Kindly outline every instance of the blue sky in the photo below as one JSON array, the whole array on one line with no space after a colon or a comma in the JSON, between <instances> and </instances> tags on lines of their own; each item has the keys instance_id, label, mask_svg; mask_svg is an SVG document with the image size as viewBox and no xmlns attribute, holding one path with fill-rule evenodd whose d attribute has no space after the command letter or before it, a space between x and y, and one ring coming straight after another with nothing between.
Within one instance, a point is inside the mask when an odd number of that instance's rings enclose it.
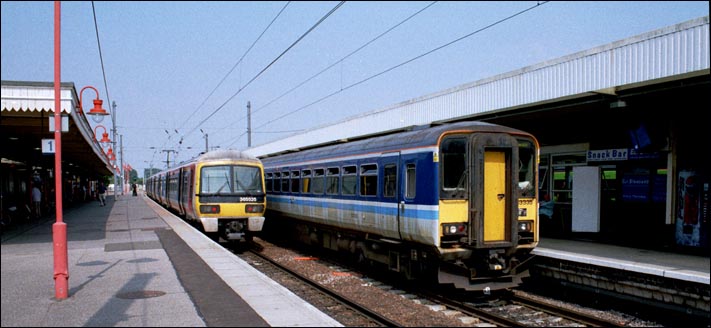
<instances>
[{"instance_id":1,"label":"blue sky","mask_svg":"<svg viewBox=\"0 0 711 328\"><path fill-rule=\"evenodd\" d=\"M259 145L304 130L335 122L421 96L588 49L709 14L709 2L634 1L554 2L468 2L421 2L346 2L271 65L267 66L339 3L335 2L215 2L180 2L94 2L109 99L116 103L117 129L123 135L124 161L140 172L148 166L165 168L166 153L161 149L172 149L171 162L187 160L206 148L202 130L208 134L209 147L247 149L247 101L252 104L252 145ZM2 80L53 82L54 2L2 1L1 70ZM62 2L61 80L75 83L77 91L88 84L97 88L108 110L107 92L104 82L91 2ZM529 8L526 12L378 76L382 72L457 39ZM423 11L344 60L339 60L425 7ZM333 67L288 93L291 89L335 63ZM236 65L254 42L252 50Z\"/></svg>"}]
</instances>

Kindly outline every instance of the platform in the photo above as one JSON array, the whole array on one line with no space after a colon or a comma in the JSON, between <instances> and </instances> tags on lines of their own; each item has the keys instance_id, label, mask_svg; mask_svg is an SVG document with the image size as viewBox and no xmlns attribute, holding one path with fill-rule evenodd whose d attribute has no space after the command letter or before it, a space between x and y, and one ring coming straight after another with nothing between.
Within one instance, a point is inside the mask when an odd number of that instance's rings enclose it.
<instances>
[{"instance_id":1,"label":"platform","mask_svg":"<svg viewBox=\"0 0 711 328\"><path fill-rule=\"evenodd\" d=\"M69 269L69 297L64 300L55 300L53 273L52 219L29 223L3 233L1 250L2 302L1 326L134 326L138 327L163 326L343 326L267 277L184 222L143 196L127 196L107 197L107 206L103 207L97 202L89 202L66 211L63 216L67 226Z\"/></svg>"},{"instance_id":2,"label":"platform","mask_svg":"<svg viewBox=\"0 0 711 328\"><path fill-rule=\"evenodd\" d=\"M710 257L698 256L625 247L600 243L562 239L542 238L537 248L533 251L535 255L611 268L704 284L710 284Z\"/></svg>"}]
</instances>

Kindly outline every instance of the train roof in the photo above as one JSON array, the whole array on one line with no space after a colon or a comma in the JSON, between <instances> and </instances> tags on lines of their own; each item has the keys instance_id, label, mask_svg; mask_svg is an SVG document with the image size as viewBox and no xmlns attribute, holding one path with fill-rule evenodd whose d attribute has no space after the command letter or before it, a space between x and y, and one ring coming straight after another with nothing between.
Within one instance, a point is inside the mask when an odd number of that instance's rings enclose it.
<instances>
[{"instance_id":1,"label":"train roof","mask_svg":"<svg viewBox=\"0 0 711 328\"><path fill-rule=\"evenodd\" d=\"M277 164L298 161L305 161L361 154L393 151L431 146L435 146L443 133L451 131L496 132L510 133L531 136L529 133L512 128L485 122L475 121L465 121L467 122L448 123L440 125L432 125L410 127L405 130L396 131L387 135L374 136L354 141L341 141L334 144L324 145L304 150L300 150L269 156L261 157L262 163Z\"/></svg>"},{"instance_id":2,"label":"train roof","mask_svg":"<svg viewBox=\"0 0 711 328\"><path fill-rule=\"evenodd\" d=\"M261 163L259 159L255 157L236 150L216 150L204 153L193 159L186 162L180 164L180 165L163 170L151 176L158 176L185 166L191 165L197 162L215 161L228 160L236 160L248 162Z\"/></svg>"},{"instance_id":3,"label":"train roof","mask_svg":"<svg viewBox=\"0 0 711 328\"><path fill-rule=\"evenodd\" d=\"M214 150L200 155L193 161L205 161L228 160L235 160L250 161L259 162L258 158L236 150Z\"/></svg>"}]
</instances>

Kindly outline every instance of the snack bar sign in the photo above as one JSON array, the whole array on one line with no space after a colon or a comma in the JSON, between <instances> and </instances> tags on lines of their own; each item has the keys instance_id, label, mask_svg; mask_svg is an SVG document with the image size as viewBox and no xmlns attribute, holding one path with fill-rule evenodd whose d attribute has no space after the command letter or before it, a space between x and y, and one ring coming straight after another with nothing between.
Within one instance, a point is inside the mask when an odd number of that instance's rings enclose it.
<instances>
[{"instance_id":1,"label":"snack bar sign","mask_svg":"<svg viewBox=\"0 0 711 328\"><path fill-rule=\"evenodd\" d=\"M595 150L589 150L587 153L587 161L620 161L628 159L628 149L624 148L622 149L617 149Z\"/></svg>"}]
</instances>

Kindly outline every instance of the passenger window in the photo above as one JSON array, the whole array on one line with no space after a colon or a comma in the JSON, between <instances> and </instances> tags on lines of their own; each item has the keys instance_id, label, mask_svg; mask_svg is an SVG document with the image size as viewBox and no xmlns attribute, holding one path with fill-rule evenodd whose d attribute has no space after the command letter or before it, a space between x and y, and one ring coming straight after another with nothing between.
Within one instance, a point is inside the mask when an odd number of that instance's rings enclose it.
<instances>
[{"instance_id":1,"label":"passenger window","mask_svg":"<svg viewBox=\"0 0 711 328\"><path fill-rule=\"evenodd\" d=\"M343 166L342 187L342 195L355 195L357 186L357 177L356 175L357 171L356 166Z\"/></svg>"},{"instance_id":2,"label":"passenger window","mask_svg":"<svg viewBox=\"0 0 711 328\"><path fill-rule=\"evenodd\" d=\"M290 182L289 176L289 172L287 171L283 172L282 171L281 188L282 192L287 193L290 191L289 186L289 180Z\"/></svg>"},{"instance_id":3,"label":"passenger window","mask_svg":"<svg viewBox=\"0 0 711 328\"><path fill-rule=\"evenodd\" d=\"M326 181L326 192L327 194L331 194L333 195L338 194L339 184L339 168L328 168L326 174L327 174Z\"/></svg>"},{"instance_id":4,"label":"passenger window","mask_svg":"<svg viewBox=\"0 0 711 328\"><path fill-rule=\"evenodd\" d=\"M311 170L302 170L301 174L302 178L302 193L309 193L311 190Z\"/></svg>"},{"instance_id":5,"label":"passenger window","mask_svg":"<svg viewBox=\"0 0 711 328\"><path fill-rule=\"evenodd\" d=\"M291 189L290 189L292 193L297 193L299 192L300 172L298 171L291 171Z\"/></svg>"},{"instance_id":6,"label":"passenger window","mask_svg":"<svg viewBox=\"0 0 711 328\"><path fill-rule=\"evenodd\" d=\"M384 182L383 197L395 197L396 193L397 185L397 166L394 164L387 164L384 168Z\"/></svg>"},{"instance_id":7,"label":"passenger window","mask_svg":"<svg viewBox=\"0 0 711 328\"><path fill-rule=\"evenodd\" d=\"M416 166L413 162L413 164L406 164L406 185L405 187L406 191L405 198L414 199L416 195Z\"/></svg>"},{"instance_id":8,"label":"passenger window","mask_svg":"<svg viewBox=\"0 0 711 328\"><path fill-rule=\"evenodd\" d=\"M265 174L266 186L266 190L267 192L271 192L272 190L272 184L273 174L271 173L267 173Z\"/></svg>"},{"instance_id":9,"label":"passenger window","mask_svg":"<svg viewBox=\"0 0 711 328\"><path fill-rule=\"evenodd\" d=\"M281 190L280 185L281 187L280 181L281 173L279 172L275 172L274 175L273 190L276 192L280 192Z\"/></svg>"},{"instance_id":10,"label":"passenger window","mask_svg":"<svg viewBox=\"0 0 711 328\"><path fill-rule=\"evenodd\" d=\"M324 190L324 169L315 169L313 175L312 186L312 190L314 194L323 194Z\"/></svg>"},{"instance_id":11,"label":"passenger window","mask_svg":"<svg viewBox=\"0 0 711 328\"><path fill-rule=\"evenodd\" d=\"M377 173L377 164L365 164L360 166L360 196L373 196L377 195L377 180L378 182Z\"/></svg>"}]
</instances>

